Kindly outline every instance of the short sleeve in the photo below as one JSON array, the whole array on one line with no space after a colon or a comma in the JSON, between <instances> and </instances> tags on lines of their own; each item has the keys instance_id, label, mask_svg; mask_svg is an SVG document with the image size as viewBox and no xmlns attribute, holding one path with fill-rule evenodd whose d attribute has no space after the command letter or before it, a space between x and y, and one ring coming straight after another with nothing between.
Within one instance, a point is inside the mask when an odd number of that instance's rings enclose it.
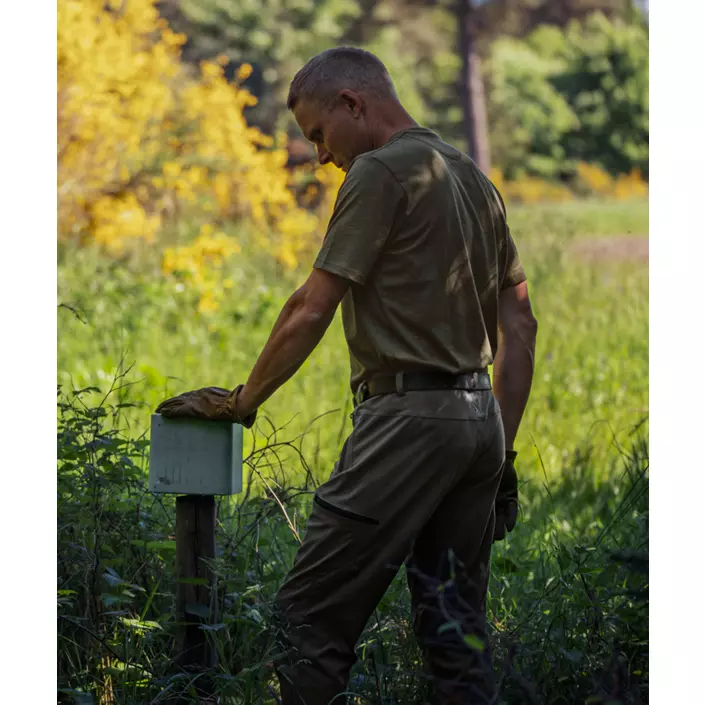
<instances>
[{"instance_id":1,"label":"short sleeve","mask_svg":"<svg viewBox=\"0 0 705 705\"><path fill-rule=\"evenodd\" d=\"M314 266L351 280L359 284L364 284L387 240L399 208L404 201L404 190L389 169L374 157L365 157L354 161L340 189L322 246Z\"/></svg>"},{"instance_id":2,"label":"short sleeve","mask_svg":"<svg viewBox=\"0 0 705 705\"><path fill-rule=\"evenodd\" d=\"M524 269L519 259L517 248L511 236L510 230L506 222L506 208L499 190L490 182L496 201L500 208L502 217L504 234L505 234L504 240L500 246L500 255L504 260L503 276L500 282L499 290L501 290L513 287L521 283L527 279Z\"/></svg>"},{"instance_id":3,"label":"short sleeve","mask_svg":"<svg viewBox=\"0 0 705 705\"><path fill-rule=\"evenodd\" d=\"M519 259L517 249L511 235L508 226L506 229L506 238L504 250L506 254L506 265L504 269L504 276L500 286L500 291L518 285L527 279L524 269Z\"/></svg>"}]
</instances>

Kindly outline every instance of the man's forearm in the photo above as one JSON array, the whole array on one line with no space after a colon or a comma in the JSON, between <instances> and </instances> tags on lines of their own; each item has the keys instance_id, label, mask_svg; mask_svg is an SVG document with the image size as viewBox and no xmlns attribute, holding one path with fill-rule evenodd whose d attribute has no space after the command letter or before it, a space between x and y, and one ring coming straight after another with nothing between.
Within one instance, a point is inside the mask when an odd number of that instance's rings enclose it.
<instances>
[{"instance_id":1,"label":"man's forearm","mask_svg":"<svg viewBox=\"0 0 705 705\"><path fill-rule=\"evenodd\" d=\"M533 377L534 365L535 333L530 332L520 337L513 337L510 341L505 337L501 337L493 368L493 389L500 405L505 437L506 450L512 450L520 423L529 397Z\"/></svg>"},{"instance_id":2,"label":"man's forearm","mask_svg":"<svg viewBox=\"0 0 705 705\"><path fill-rule=\"evenodd\" d=\"M305 306L300 292L296 292L289 300L282 310L265 346L258 359L239 397L240 403L249 411L255 410L275 392L278 388L294 375L319 343L332 320L334 313L327 316L311 313Z\"/></svg>"}]
</instances>

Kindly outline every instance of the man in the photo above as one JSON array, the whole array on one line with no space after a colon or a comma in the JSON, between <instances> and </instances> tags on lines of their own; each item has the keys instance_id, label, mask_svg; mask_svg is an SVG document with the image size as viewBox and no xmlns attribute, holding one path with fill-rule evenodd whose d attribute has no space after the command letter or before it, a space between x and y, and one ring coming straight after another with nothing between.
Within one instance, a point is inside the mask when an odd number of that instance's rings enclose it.
<instances>
[{"instance_id":1,"label":"man","mask_svg":"<svg viewBox=\"0 0 705 705\"><path fill-rule=\"evenodd\" d=\"M406 565L413 606L413 621L437 702L467 704L497 702L484 616L491 544L513 528L517 513L517 488L513 444L530 391L537 324L530 306L525 275L508 229L503 203L494 187L469 158L414 122L400 103L384 65L367 51L340 46L317 55L293 78L287 102L305 136L317 147L320 164L331 162L346 172L323 245L308 281L288 300L246 384L233 390L206 388L166 401L157 409L163 414L235 419L250 427L260 405L294 374L320 341L341 301L355 397L353 428L329 480L317 490L303 543L277 598L287 658L278 669L283 705L323 705L344 692L355 657L354 647L368 619L402 564ZM494 362L494 395L486 367Z\"/></svg>"}]
</instances>

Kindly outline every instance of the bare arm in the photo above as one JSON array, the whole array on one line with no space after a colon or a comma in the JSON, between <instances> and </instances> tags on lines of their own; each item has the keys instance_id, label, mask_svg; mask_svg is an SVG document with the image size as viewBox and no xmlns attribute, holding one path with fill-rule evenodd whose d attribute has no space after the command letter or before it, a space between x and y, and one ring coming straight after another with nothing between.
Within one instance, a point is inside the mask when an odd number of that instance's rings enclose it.
<instances>
[{"instance_id":1,"label":"bare arm","mask_svg":"<svg viewBox=\"0 0 705 705\"><path fill-rule=\"evenodd\" d=\"M306 283L292 295L285 305L274 326L267 342L237 400L238 412L243 417L255 410L296 372L317 346L331 322L338 306L349 286L349 281L323 270L314 269Z\"/></svg>"},{"instance_id":2,"label":"bare arm","mask_svg":"<svg viewBox=\"0 0 705 705\"><path fill-rule=\"evenodd\" d=\"M505 434L506 450L513 450L514 442L529 396L533 377L537 322L532 312L526 280L517 285L501 291L499 297L499 343L493 369L493 389L500 405Z\"/></svg>"}]
</instances>

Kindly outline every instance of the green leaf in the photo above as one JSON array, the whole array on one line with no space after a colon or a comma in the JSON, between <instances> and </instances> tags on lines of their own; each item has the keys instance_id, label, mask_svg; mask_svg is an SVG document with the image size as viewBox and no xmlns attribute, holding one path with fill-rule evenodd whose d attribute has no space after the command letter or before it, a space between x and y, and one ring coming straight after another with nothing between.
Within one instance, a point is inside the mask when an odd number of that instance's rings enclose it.
<instances>
[{"instance_id":1,"label":"green leaf","mask_svg":"<svg viewBox=\"0 0 705 705\"><path fill-rule=\"evenodd\" d=\"M91 386L81 389L72 391L73 396L79 396L85 393L89 392L93 392L100 393L100 389L96 387Z\"/></svg>"},{"instance_id":2,"label":"green leaf","mask_svg":"<svg viewBox=\"0 0 705 705\"><path fill-rule=\"evenodd\" d=\"M101 600L106 607L110 607L128 601L124 597L105 593L101 594Z\"/></svg>"},{"instance_id":3,"label":"green leaf","mask_svg":"<svg viewBox=\"0 0 705 705\"><path fill-rule=\"evenodd\" d=\"M219 624L207 625L205 624L199 625L199 628L206 631L214 631L212 632L218 631L226 627L226 623L217 623Z\"/></svg>"},{"instance_id":4,"label":"green leaf","mask_svg":"<svg viewBox=\"0 0 705 705\"><path fill-rule=\"evenodd\" d=\"M112 666L108 666L103 669L104 673L108 675L121 676L124 674L124 668L121 668Z\"/></svg>"},{"instance_id":5,"label":"green leaf","mask_svg":"<svg viewBox=\"0 0 705 705\"><path fill-rule=\"evenodd\" d=\"M437 634L441 634L447 631L452 630L458 630L459 626L458 622L452 621L443 624L437 631Z\"/></svg>"},{"instance_id":6,"label":"green leaf","mask_svg":"<svg viewBox=\"0 0 705 705\"><path fill-rule=\"evenodd\" d=\"M190 614L206 619L210 618L210 608L206 605L198 603L187 603L185 607L185 613Z\"/></svg>"},{"instance_id":7,"label":"green leaf","mask_svg":"<svg viewBox=\"0 0 705 705\"><path fill-rule=\"evenodd\" d=\"M253 608L247 612L247 617L252 620L258 624L262 624L264 620L259 611Z\"/></svg>"},{"instance_id":8,"label":"green leaf","mask_svg":"<svg viewBox=\"0 0 705 705\"><path fill-rule=\"evenodd\" d=\"M143 621L138 619L130 618L121 618L120 621L127 627L142 631L143 630L147 631L156 629L163 630L160 624L153 621Z\"/></svg>"},{"instance_id":9,"label":"green leaf","mask_svg":"<svg viewBox=\"0 0 705 705\"><path fill-rule=\"evenodd\" d=\"M478 651L483 652L485 648L485 645L481 639L475 635L470 634L464 636L463 640L466 645L473 649Z\"/></svg>"},{"instance_id":10,"label":"green leaf","mask_svg":"<svg viewBox=\"0 0 705 705\"><path fill-rule=\"evenodd\" d=\"M126 584L126 583L117 573L114 569L108 567L103 575L107 582L112 586L116 586Z\"/></svg>"},{"instance_id":11,"label":"green leaf","mask_svg":"<svg viewBox=\"0 0 705 705\"><path fill-rule=\"evenodd\" d=\"M521 569L519 565L512 559L506 556L500 556L493 561L494 565L501 571L507 573L519 573Z\"/></svg>"}]
</instances>

